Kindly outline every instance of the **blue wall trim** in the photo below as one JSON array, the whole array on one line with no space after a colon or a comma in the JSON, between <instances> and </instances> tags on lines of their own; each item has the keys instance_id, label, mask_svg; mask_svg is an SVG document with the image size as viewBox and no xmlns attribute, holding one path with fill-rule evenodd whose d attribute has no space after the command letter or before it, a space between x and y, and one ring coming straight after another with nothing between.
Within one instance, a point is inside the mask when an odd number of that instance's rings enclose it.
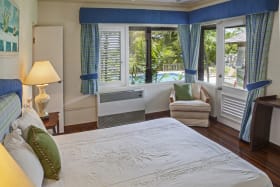
<instances>
[{"instance_id":1,"label":"blue wall trim","mask_svg":"<svg viewBox=\"0 0 280 187\"><path fill-rule=\"evenodd\" d=\"M144 23L157 24L188 24L188 13L180 11L169 11L155 10L133 9L124 9L104 8L80 8L80 23L131 23L140 24Z\"/></svg>"},{"instance_id":2,"label":"blue wall trim","mask_svg":"<svg viewBox=\"0 0 280 187\"><path fill-rule=\"evenodd\" d=\"M194 23L203 22L207 21L220 19L233 17L258 13L270 11L277 11L278 9L279 0L231 0L231 1L203 8L189 12L189 23Z\"/></svg>"},{"instance_id":3,"label":"blue wall trim","mask_svg":"<svg viewBox=\"0 0 280 187\"><path fill-rule=\"evenodd\" d=\"M128 23L141 24L145 23L154 24L185 24L196 23L219 19L239 16L263 12L272 11L277 11L278 9L279 0L232 0L227 2L211 6L188 12L178 11L155 10L137 9L125 9L103 8L80 8L80 24L91 23Z\"/></svg>"}]
</instances>

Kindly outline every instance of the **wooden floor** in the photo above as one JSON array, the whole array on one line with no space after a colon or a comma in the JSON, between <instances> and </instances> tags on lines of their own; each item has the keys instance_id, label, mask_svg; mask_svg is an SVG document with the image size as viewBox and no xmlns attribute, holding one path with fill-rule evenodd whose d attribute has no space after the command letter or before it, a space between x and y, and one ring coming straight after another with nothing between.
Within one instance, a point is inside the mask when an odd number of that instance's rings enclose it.
<instances>
[{"instance_id":1,"label":"wooden floor","mask_svg":"<svg viewBox=\"0 0 280 187\"><path fill-rule=\"evenodd\" d=\"M253 152L250 149L248 144L239 140L238 137L239 132L218 122L215 120L210 120L210 127L206 128L200 127L191 127L195 130L203 135L225 147L265 172L269 176L273 183L275 187L280 187L280 151L279 147L271 145L261 150ZM83 126L77 125L72 128L67 128L65 132L70 133L82 131L96 129L96 123L92 123L90 124L86 124ZM161 117L165 117L169 116L169 112L161 112L159 113L149 114L145 116L147 120L153 119Z\"/></svg>"},{"instance_id":2,"label":"wooden floor","mask_svg":"<svg viewBox=\"0 0 280 187\"><path fill-rule=\"evenodd\" d=\"M278 147L271 145L261 150L253 152L250 149L248 144L244 142L239 140L238 137L239 132L220 123L214 120L211 120L210 127L206 128L198 127L192 127L193 129L212 140L227 148L241 157L254 165L268 174L274 185L274 187L280 187L280 151Z\"/></svg>"}]
</instances>

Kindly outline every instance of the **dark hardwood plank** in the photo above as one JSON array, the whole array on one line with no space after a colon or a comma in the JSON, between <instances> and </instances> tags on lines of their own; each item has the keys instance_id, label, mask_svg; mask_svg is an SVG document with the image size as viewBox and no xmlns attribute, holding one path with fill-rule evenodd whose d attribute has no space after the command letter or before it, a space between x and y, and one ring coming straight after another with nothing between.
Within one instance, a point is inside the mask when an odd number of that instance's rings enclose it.
<instances>
[{"instance_id":1,"label":"dark hardwood plank","mask_svg":"<svg viewBox=\"0 0 280 187\"><path fill-rule=\"evenodd\" d=\"M97 129L97 122L89 122L91 123L87 123L74 125L65 126L64 128L64 132L63 134L75 133L84 131L95 130Z\"/></svg>"}]
</instances>

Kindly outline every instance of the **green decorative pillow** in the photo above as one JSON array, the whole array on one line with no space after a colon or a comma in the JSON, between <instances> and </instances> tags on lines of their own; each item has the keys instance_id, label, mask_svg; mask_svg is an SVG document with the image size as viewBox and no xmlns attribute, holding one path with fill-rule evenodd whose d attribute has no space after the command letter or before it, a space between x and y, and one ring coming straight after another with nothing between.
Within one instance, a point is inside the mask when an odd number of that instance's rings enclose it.
<instances>
[{"instance_id":1,"label":"green decorative pillow","mask_svg":"<svg viewBox=\"0 0 280 187\"><path fill-rule=\"evenodd\" d=\"M46 178L59 180L59 173L61 168L61 164L60 155L57 147L56 144L52 138L48 133L41 129L32 125L29 129L27 140L29 144L33 149L39 159L44 170L44 174Z\"/></svg>"},{"instance_id":2,"label":"green decorative pillow","mask_svg":"<svg viewBox=\"0 0 280 187\"><path fill-rule=\"evenodd\" d=\"M177 85L179 84L174 84L175 94L176 100L192 100L193 98L192 93L192 89L191 84L183 84Z\"/></svg>"}]
</instances>

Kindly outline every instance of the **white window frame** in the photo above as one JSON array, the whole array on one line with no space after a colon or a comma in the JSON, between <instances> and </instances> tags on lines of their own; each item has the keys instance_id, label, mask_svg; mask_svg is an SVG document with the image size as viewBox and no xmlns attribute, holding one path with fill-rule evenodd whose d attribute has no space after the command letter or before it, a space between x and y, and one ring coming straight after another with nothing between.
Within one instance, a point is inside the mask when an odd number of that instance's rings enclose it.
<instances>
[{"instance_id":1,"label":"white window frame","mask_svg":"<svg viewBox=\"0 0 280 187\"><path fill-rule=\"evenodd\" d=\"M155 83L153 82L151 83L135 84L134 85L129 83L129 70L128 72L129 66L129 27L170 27L177 28L178 30L178 25L174 24L167 24L169 25L163 24L127 24L126 27L126 39L127 53L126 62L127 70L126 75L127 81L126 83L127 87L132 87L132 88L136 87L136 88L145 86L146 85L168 85L176 83L184 83L185 81L185 79L181 80L170 81L164 82ZM184 63L183 61L182 63Z\"/></svg>"},{"instance_id":2,"label":"white window frame","mask_svg":"<svg viewBox=\"0 0 280 187\"><path fill-rule=\"evenodd\" d=\"M184 82L184 80L177 81L173 81L157 83L149 83L139 84L133 85L129 84L129 31L129 27L133 26L146 27L161 27L165 26L166 28L166 25L158 24L99 24L99 32L106 31L120 31L121 33L121 63L122 61L121 68L121 81L115 81L106 83L99 80L100 90L100 92L105 92L117 90L124 90L128 88L135 88L142 87L146 85L162 85L173 84L176 82ZM177 28L177 25L168 25L168 27L172 27ZM100 73L101 67L100 69L99 67L99 75Z\"/></svg>"},{"instance_id":3,"label":"white window frame","mask_svg":"<svg viewBox=\"0 0 280 187\"><path fill-rule=\"evenodd\" d=\"M114 89L114 87L125 87L126 85L126 70L127 72L126 61L127 57L126 56L127 51L126 49L127 47L126 38L127 33L126 35L127 30L125 25L121 24L99 24L99 30L100 34L102 31L117 31L121 33L121 73L121 80L119 81L105 82L101 82L100 78L99 81L99 83L101 92ZM101 68L99 68L99 76L101 72Z\"/></svg>"},{"instance_id":4,"label":"white window frame","mask_svg":"<svg viewBox=\"0 0 280 187\"><path fill-rule=\"evenodd\" d=\"M215 86L219 88L226 87L239 90L243 90L245 89L231 87L231 86L226 85L222 84L224 83L224 67L225 69L224 58L225 49L224 42L224 29L227 27L238 26L247 24L246 23L245 18L243 15L242 17L238 17L230 19L221 20L213 21L202 24L203 26L212 25L216 24L216 33L217 31L216 38L217 36L216 42L217 40L216 49L216 84L203 81L199 80L197 82L212 86ZM221 78L218 76L222 76Z\"/></svg>"},{"instance_id":5,"label":"white window frame","mask_svg":"<svg viewBox=\"0 0 280 187\"><path fill-rule=\"evenodd\" d=\"M217 67L216 72L217 72L216 77L217 77L216 84L219 87L228 87L233 89L242 90L244 89L232 87L224 84L224 74L225 64L224 60L225 50L224 40L225 28L228 27L232 27L236 26L245 25L246 24L245 19L245 17L237 17L239 18L235 18L228 20L221 21L220 23L217 23L217 44L216 59L217 57L216 66ZM223 77L218 77L221 75Z\"/></svg>"}]
</instances>

